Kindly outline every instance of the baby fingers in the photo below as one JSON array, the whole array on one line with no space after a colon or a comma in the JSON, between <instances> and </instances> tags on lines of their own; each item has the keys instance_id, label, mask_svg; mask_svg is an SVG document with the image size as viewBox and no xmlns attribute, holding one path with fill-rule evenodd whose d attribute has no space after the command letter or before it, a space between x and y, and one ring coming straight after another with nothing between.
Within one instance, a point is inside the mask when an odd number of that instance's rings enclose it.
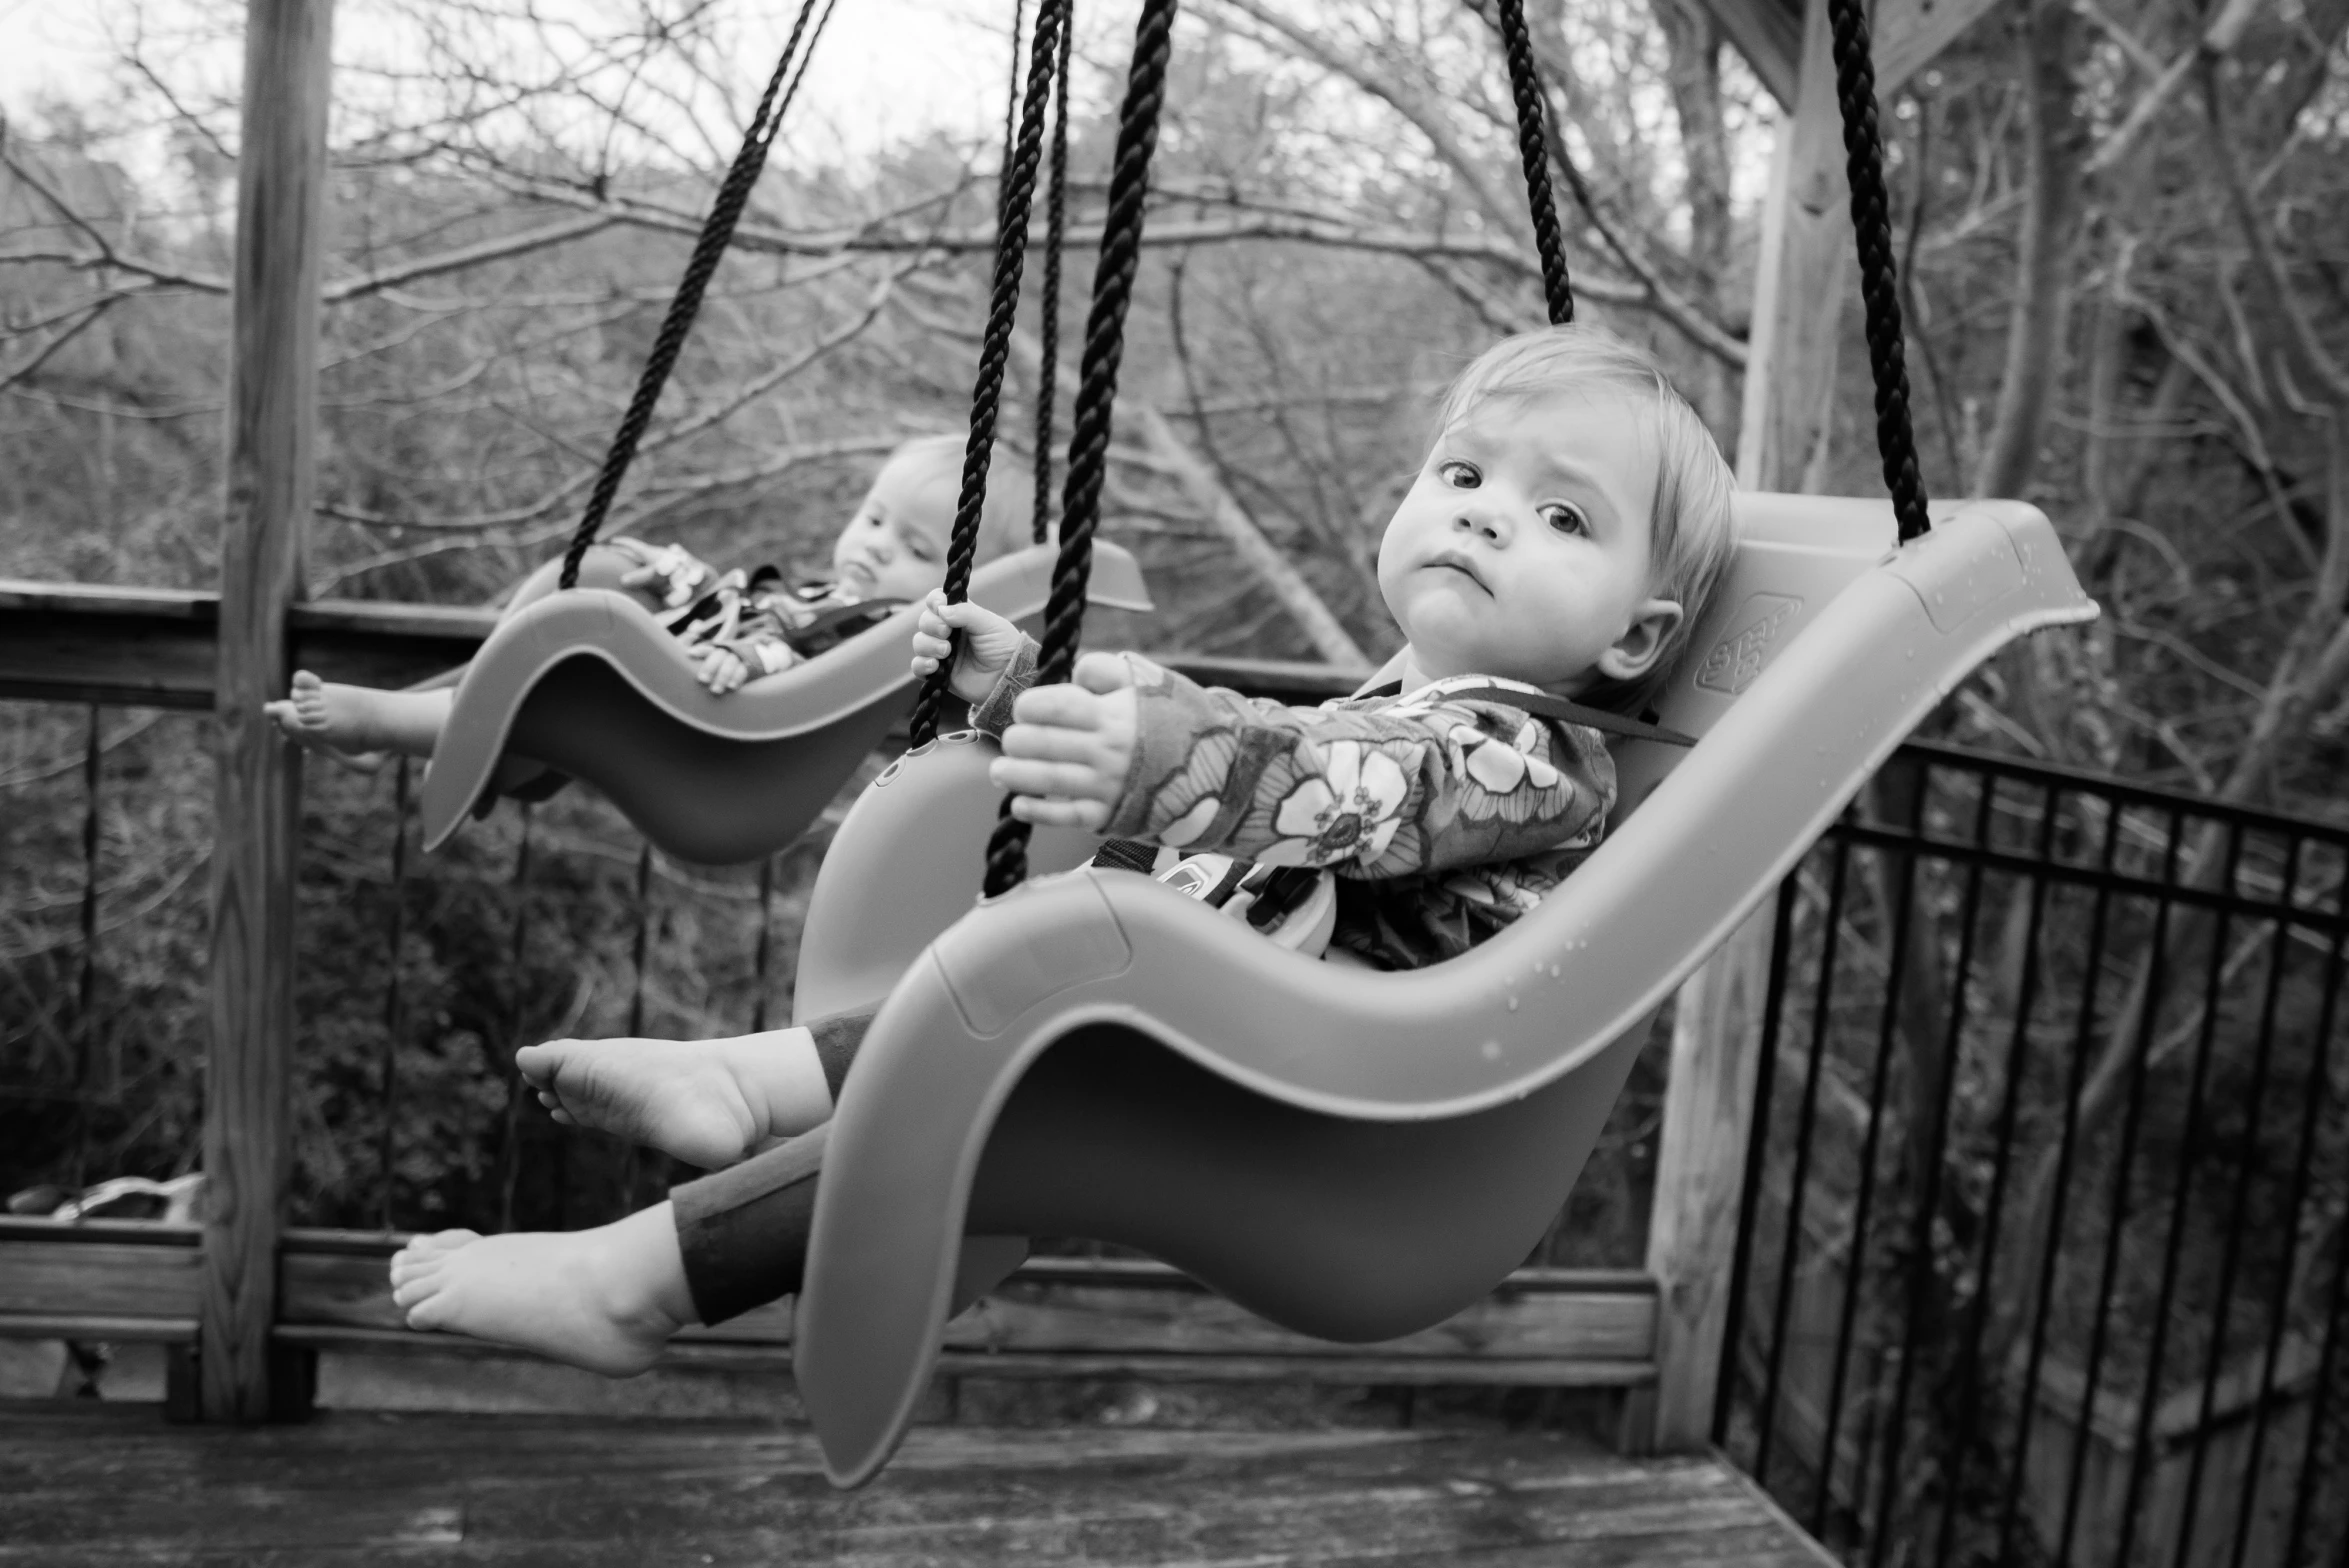
<instances>
[{"instance_id":1,"label":"baby fingers","mask_svg":"<svg viewBox=\"0 0 2349 1568\"><path fill-rule=\"evenodd\" d=\"M1057 724L1031 719L1023 712L1021 718L1006 729L1000 742L1007 758L1092 763L1106 760L1110 751L1099 731L1089 724L1075 723Z\"/></svg>"},{"instance_id":2,"label":"baby fingers","mask_svg":"<svg viewBox=\"0 0 2349 1568\"><path fill-rule=\"evenodd\" d=\"M1013 712L1019 726L1092 732L1101 725L1105 711L1102 699L1093 693L1073 685L1056 684L1032 687L1017 699Z\"/></svg>"},{"instance_id":3,"label":"baby fingers","mask_svg":"<svg viewBox=\"0 0 2349 1568\"><path fill-rule=\"evenodd\" d=\"M1019 796L1085 799L1105 804L1115 799L1123 778L1111 775L1090 760L1047 760L1004 756L991 763L989 777L995 787Z\"/></svg>"},{"instance_id":4,"label":"baby fingers","mask_svg":"<svg viewBox=\"0 0 2349 1568\"><path fill-rule=\"evenodd\" d=\"M1011 811L1016 818L1040 826L1070 827L1089 832L1101 832L1107 827L1109 807L1098 800L1047 799L1017 794L1012 800Z\"/></svg>"}]
</instances>

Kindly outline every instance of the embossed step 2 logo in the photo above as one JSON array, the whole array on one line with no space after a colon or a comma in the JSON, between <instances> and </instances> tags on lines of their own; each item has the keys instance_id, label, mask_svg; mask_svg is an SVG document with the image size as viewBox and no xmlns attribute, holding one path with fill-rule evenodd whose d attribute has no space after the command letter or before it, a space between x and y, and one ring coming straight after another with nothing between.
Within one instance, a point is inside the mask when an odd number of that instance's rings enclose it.
<instances>
[{"instance_id":1,"label":"embossed step 2 logo","mask_svg":"<svg viewBox=\"0 0 2349 1568\"><path fill-rule=\"evenodd\" d=\"M1747 599L1730 622L1732 629L1710 650L1695 675L1695 684L1700 688L1734 696L1742 693L1762 670L1781 629L1796 618L1804 603L1801 598L1772 594L1755 594Z\"/></svg>"}]
</instances>

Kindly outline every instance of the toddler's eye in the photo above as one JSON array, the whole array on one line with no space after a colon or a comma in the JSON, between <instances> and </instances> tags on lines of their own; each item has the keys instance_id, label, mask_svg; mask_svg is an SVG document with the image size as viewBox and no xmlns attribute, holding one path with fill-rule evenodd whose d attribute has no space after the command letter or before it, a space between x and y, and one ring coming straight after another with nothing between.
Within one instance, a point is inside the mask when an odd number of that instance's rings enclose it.
<instances>
[{"instance_id":1,"label":"toddler's eye","mask_svg":"<svg viewBox=\"0 0 2349 1568\"><path fill-rule=\"evenodd\" d=\"M1580 509L1566 503L1545 503L1540 509L1540 514L1553 530L1570 535L1587 535L1589 531L1588 521Z\"/></svg>"},{"instance_id":2,"label":"toddler's eye","mask_svg":"<svg viewBox=\"0 0 2349 1568\"><path fill-rule=\"evenodd\" d=\"M1461 489L1474 489L1481 484L1481 473L1473 464L1460 460L1449 460L1438 465L1437 472L1439 478L1448 486Z\"/></svg>"}]
</instances>

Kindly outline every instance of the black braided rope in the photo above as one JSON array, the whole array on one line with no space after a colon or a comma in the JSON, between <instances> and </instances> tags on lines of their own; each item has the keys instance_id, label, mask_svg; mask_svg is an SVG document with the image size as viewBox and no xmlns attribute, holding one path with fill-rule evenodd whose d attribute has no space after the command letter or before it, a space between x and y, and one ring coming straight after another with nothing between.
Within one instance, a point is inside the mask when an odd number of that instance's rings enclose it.
<instances>
[{"instance_id":1,"label":"black braided rope","mask_svg":"<svg viewBox=\"0 0 2349 1568\"><path fill-rule=\"evenodd\" d=\"M1065 241L1068 152L1068 96L1074 24L1062 29L1055 79L1055 107L1047 186L1047 236L1041 292L1039 329L1040 365L1036 395L1034 489L1031 542L1043 544L1051 537L1051 484L1063 253Z\"/></svg>"},{"instance_id":2,"label":"black braided rope","mask_svg":"<svg viewBox=\"0 0 2349 1568\"><path fill-rule=\"evenodd\" d=\"M633 395L613 439L584 512L562 559L561 588L575 587L582 560L595 541L696 316L708 282L722 260L742 210L762 170L770 144L804 73L790 75L804 35L810 56L832 8L829 2L812 35L808 28L817 0L804 0L782 54L759 103L742 146L711 208Z\"/></svg>"},{"instance_id":3,"label":"black braided rope","mask_svg":"<svg viewBox=\"0 0 2349 1568\"><path fill-rule=\"evenodd\" d=\"M966 600L976 554L1002 385L1019 295L1033 192L1043 144L1044 99L1050 88L1058 34L1068 19L1070 0L1044 0L1038 7L1028 82L1021 109L1017 142L1000 214L992 291L974 388L959 504L950 540L943 587L950 603ZM959 633L947 657L923 681L911 716L909 740L916 747L933 739L959 645Z\"/></svg>"},{"instance_id":4,"label":"black braided rope","mask_svg":"<svg viewBox=\"0 0 2349 1568\"><path fill-rule=\"evenodd\" d=\"M1072 413L1072 434L1063 494L1060 548L1047 606L1038 673L1038 683L1064 683L1070 678L1079 636L1110 437L1125 318L1141 255L1149 167L1155 146L1178 0L1144 0L1120 122L1078 389ZM999 820L989 845L984 891L990 897L1007 892L1025 878L1029 824L1005 815Z\"/></svg>"},{"instance_id":5,"label":"black braided rope","mask_svg":"<svg viewBox=\"0 0 2349 1568\"><path fill-rule=\"evenodd\" d=\"M1529 210L1541 267L1549 320L1554 326L1574 320L1574 305L1567 262L1550 181L1544 95L1521 0L1495 0L1518 127L1519 148L1527 187Z\"/></svg>"},{"instance_id":6,"label":"black braided rope","mask_svg":"<svg viewBox=\"0 0 2349 1568\"><path fill-rule=\"evenodd\" d=\"M1025 0L1014 0L1011 30L1011 66L1004 103L1003 143L997 191L999 224L1010 190L1010 175L1016 155L1017 112L1020 106L1023 57L1022 38L1025 14Z\"/></svg>"},{"instance_id":7,"label":"black braided rope","mask_svg":"<svg viewBox=\"0 0 2349 1568\"><path fill-rule=\"evenodd\" d=\"M1884 172L1865 0L1828 0L1850 196L1875 394L1878 446L1902 544L1924 535L1930 526L1909 406L1898 273Z\"/></svg>"}]
</instances>

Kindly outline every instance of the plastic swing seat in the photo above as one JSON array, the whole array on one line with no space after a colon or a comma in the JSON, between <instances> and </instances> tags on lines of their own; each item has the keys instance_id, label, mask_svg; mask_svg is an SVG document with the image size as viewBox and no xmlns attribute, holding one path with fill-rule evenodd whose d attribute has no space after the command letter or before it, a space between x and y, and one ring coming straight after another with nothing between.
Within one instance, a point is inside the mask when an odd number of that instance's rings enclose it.
<instances>
[{"instance_id":1,"label":"plastic swing seat","mask_svg":"<svg viewBox=\"0 0 2349 1568\"><path fill-rule=\"evenodd\" d=\"M887 998L861 1048L833 1120L795 1336L798 1383L836 1484L861 1484L887 1462L928 1379L950 1307L1008 1269L1026 1235L1082 1236L1146 1250L1276 1323L1318 1337L1364 1343L1422 1331L1477 1300L1529 1255L1577 1179L1661 1004L1766 895L1913 727L1980 662L2020 633L2095 617L2046 518L2025 504L1984 502L1939 507L1932 532L1899 549L1889 503L1751 494L1737 498L1738 553L1662 705L1662 722L1701 739L1693 751L1634 741L1616 748L1623 803L1613 833L1539 908L1469 954L1423 971L1385 974L1304 959L1145 877L1083 868L969 908L996 799L983 780L989 745L940 743L901 760L851 810L817 879L799 973L801 1018ZM1037 869L1075 864L1089 847L1078 834L1037 835Z\"/></svg>"},{"instance_id":2,"label":"plastic swing seat","mask_svg":"<svg viewBox=\"0 0 2349 1568\"><path fill-rule=\"evenodd\" d=\"M445 843L520 759L590 782L608 796L650 841L679 859L717 866L757 860L797 839L912 702L907 648L916 609L908 605L829 651L719 697L698 683L688 652L632 593L591 586L541 597L503 620L467 669L419 792L425 847ZM974 570L969 597L1014 620L1039 613L1047 601L1056 552L1034 545ZM1145 612L1152 607L1139 568L1127 550L1098 542L1089 602Z\"/></svg>"}]
</instances>

